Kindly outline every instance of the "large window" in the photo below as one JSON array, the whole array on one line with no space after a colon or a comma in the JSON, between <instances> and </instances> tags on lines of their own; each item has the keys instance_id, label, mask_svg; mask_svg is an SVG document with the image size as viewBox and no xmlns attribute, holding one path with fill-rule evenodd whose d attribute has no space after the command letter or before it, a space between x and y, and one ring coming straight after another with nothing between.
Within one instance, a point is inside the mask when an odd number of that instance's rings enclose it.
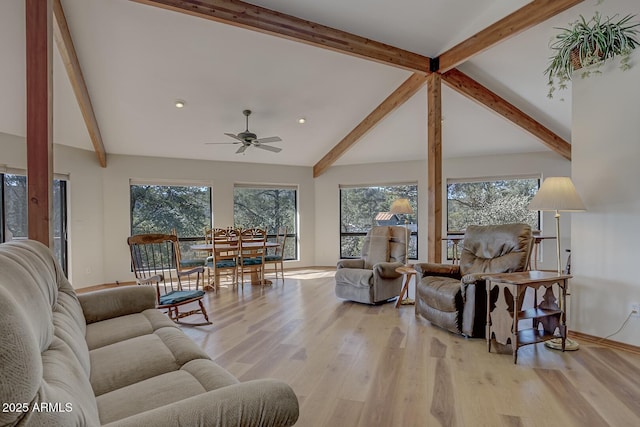
<instances>
[{"instance_id":1,"label":"large window","mask_svg":"<svg viewBox=\"0 0 640 427\"><path fill-rule=\"evenodd\" d=\"M2 184L0 191L2 208L0 212L0 218L2 225L0 232L1 241L28 239L28 226L27 201L28 195L27 178L22 171L15 173L0 173ZM54 253L64 272L67 273L67 224L66 179L55 178L53 184L53 221Z\"/></svg>"},{"instance_id":2,"label":"large window","mask_svg":"<svg viewBox=\"0 0 640 427\"><path fill-rule=\"evenodd\" d=\"M538 190L540 183L540 177L528 176L524 177L494 178L481 178L473 180L447 180L447 231L451 234L464 232L468 225L485 225L515 223L519 222L529 224L533 230L540 230L540 216L538 212L529 210L527 206Z\"/></svg>"},{"instance_id":3,"label":"large window","mask_svg":"<svg viewBox=\"0 0 640 427\"><path fill-rule=\"evenodd\" d=\"M362 243L367 232L375 225L405 225L405 218L407 222L407 226L411 231L409 246L409 258L414 260L418 258L417 197L417 184L409 184L380 185L372 186L340 186L340 258L352 258L361 256ZM413 214L403 214L393 215L388 212L394 200L404 198L408 199L413 210Z\"/></svg>"},{"instance_id":4,"label":"large window","mask_svg":"<svg viewBox=\"0 0 640 427\"><path fill-rule=\"evenodd\" d=\"M297 260L297 187L291 186L236 184L234 191L234 226L242 228L254 227L263 228L267 230L269 240L275 240L278 228L287 227L287 242L285 246L284 260Z\"/></svg>"},{"instance_id":5,"label":"large window","mask_svg":"<svg viewBox=\"0 0 640 427\"><path fill-rule=\"evenodd\" d=\"M189 246L195 242L203 239L205 229L210 228L212 223L211 196L211 190L210 186L194 185L158 185L132 182L130 186L130 198L131 234L161 233L168 234L174 229L176 230L181 242L181 251L184 258L188 258L192 256Z\"/></svg>"}]
</instances>

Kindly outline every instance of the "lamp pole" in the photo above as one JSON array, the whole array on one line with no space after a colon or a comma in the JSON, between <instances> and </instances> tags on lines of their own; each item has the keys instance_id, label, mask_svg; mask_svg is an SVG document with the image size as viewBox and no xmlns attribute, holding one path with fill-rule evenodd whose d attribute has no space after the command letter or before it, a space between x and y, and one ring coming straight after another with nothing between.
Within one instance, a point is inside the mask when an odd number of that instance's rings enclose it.
<instances>
[{"instance_id":1,"label":"lamp pole","mask_svg":"<svg viewBox=\"0 0 640 427\"><path fill-rule=\"evenodd\" d=\"M560 215L558 210L555 210L556 232L556 237L557 267L557 271L558 275L562 275L561 262L561 257L560 246L561 248L560 239Z\"/></svg>"}]
</instances>

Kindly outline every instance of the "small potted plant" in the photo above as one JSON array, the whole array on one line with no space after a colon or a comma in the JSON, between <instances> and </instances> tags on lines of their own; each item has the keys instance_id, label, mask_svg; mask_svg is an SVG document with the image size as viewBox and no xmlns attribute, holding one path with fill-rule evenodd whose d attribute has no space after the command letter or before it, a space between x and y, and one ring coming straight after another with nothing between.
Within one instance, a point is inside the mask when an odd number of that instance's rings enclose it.
<instances>
[{"instance_id":1,"label":"small potted plant","mask_svg":"<svg viewBox=\"0 0 640 427\"><path fill-rule=\"evenodd\" d=\"M632 21L635 15L628 15L616 21L616 16L603 19L600 13L596 12L592 18L587 20L582 16L566 28L556 28L560 31L550 45L554 53L544 74L548 77L549 92L547 97L552 98L556 88L565 90L574 70L582 69L581 78L589 77L592 73L599 74L598 68L606 61L621 54L620 67L624 71L630 68L629 55L639 44L638 38L640 22Z\"/></svg>"}]
</instances>

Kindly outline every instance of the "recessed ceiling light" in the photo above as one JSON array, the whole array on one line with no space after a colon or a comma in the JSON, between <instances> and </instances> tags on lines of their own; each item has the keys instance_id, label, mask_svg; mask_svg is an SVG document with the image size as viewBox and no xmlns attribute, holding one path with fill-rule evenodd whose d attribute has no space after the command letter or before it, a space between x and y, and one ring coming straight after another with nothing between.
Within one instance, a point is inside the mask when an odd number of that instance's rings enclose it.
<instances>
[{"instance_id":1,"label":"recessed ceiling light","mask_svg":"<svg viewBox=\"0 0 640 427\"><path fill-rule=\"evenodd\" d=\"M186 104L185 101L180 100L176 100L175 103L175 107L181 109L179 108L184 108Z\"/></svg>"},{"instance_id":2,"label":"recessed ceiling light","mask_svg":"<svg viewBox=\"0 0 640 427\"><path fill-rule=\"evenodd\" d=\"M306 123L306 119L303 117L302 117L298 119L298 123L301 124L302 124Z\"/></svg>"}]
</instances>

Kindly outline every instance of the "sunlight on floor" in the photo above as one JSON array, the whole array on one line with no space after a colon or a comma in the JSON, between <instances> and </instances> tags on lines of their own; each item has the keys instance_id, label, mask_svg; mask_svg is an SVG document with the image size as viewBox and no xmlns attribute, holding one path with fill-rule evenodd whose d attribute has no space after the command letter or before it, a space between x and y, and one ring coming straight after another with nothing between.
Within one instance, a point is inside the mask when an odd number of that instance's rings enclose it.
<instances>
[{"instance_id":1,"label":"sunlight on floor","mask_svg":"<svg viewBox=\"0 0 640 427\"><path fill-rule=\"evenodd\" d=\"M335 274L335 269L319 270L321 269L299 269L301 270L289 271L285 271L285 277L289 279L297 279L301 280L310 279L315 279L329 277L333 277Z\"/></svg>"}]
</instances>

